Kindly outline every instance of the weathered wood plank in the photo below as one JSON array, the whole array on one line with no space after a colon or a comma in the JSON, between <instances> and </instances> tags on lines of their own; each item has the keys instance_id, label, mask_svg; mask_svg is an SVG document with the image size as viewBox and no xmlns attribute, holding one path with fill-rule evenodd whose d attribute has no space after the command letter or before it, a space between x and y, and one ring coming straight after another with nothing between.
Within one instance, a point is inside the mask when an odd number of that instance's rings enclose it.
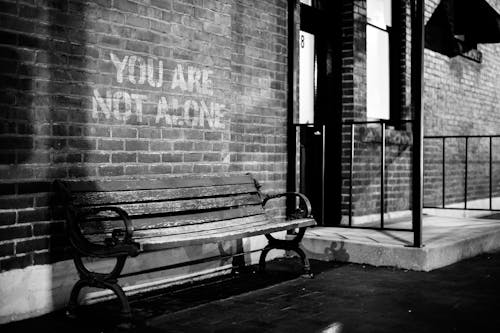
<instances>
[{"instance_id":1,"label":"weathered wood plank","mask_svg":"<svg viewBox=\"0 0 500 333\"><path fill-rule=\"evenodd\" d=\"M245 237L250 237L263 234L266 234L278 231L295 229L295 228L311 226L317 224L313 219L307 218L288 221L269 221L257 223L254 225L247 225L243 226L237 225L231 228L224 230L218 230L214 232L196 232L189 234L139 239L142 251L151 251L186 246L207 243L212 243L222 241L238 239Z\"/></svg>"},{"instance_id":2,"label":"weathered wood plank","mask_svg":"<svg viewBox=\"0 0 500 333\"><path fill-rule=\"evenodd\" d=\"M247 225L252 225L258 223L269 223L269 219L264 214L247 217L239 218L192 225L178 226L169 228L165 228L146 230L141 230L134 233L134 238L136 239L156 237L182 235L196 233L202 233L206 234L211 233L216 233L221 230L225 230L237 226L242 228Z\"/></svg>"},{"instance_id":3,"label":"weathered wood plank","mask_svg":"<svg viewBox=\"0 0 500 333\"><path fill-rule=\"evenodd\" d=\"M302 227L312 226L317 223L313 219L309 218L286 221L279 221L266 219L258 216L252 219L248 218L236 219L232 221L225 221L226 223L219 223L218 227L211 229L198 229L191 226L182 230L184 232L170 235L154 234L158 230L143 231L138 238L134 237L134 241L141 243L141 251L150 251L171 248L200 244L231 240L248 237L280 231L289 230ZM102 242L105 236L101 234L88 236L90 241L98 243Z\"/></svg>"},{"instance_id":4,"label":"weathered wood plank","mask_svg":"<svg viewBox=\"0 0 500 333\"><path fill-rule=\"evenodd\" d=\"M226 196L247 193L257 193L257 190L253 184L238 184L234 185L229 185L202 187L176 188L172 189L136 190L125 191L103 192L83 192L77 193L72 196L73 205L78 206L105 205L111 205L123 203L131 203L172 200L181 199L191 199L216 196Z\"/></svg>"},{"instance_id":5,"label":"weathered wood plank","mask_svg":"<svg viewBox=\"0 0 500 333\"><path fill-rule=\"evenodd\" d=\"M265 213L261 205L254 205L252 206L245 206L234 208L217 210L205 212L198 212L180 215L160 216L145 216L132 219L134 230L143 230L161 228L168 228L178 226L195 224L206 223L256 215ZM105 220L101 221L89 221L82 224L82 232L86 234L109 233L114 229L123 227L123 223L118 220Z\"/></svg>"},{"instance_id":6,"label":"weathered wood plank","mask_svg":"<svg viewBox=\"0 0 500 333\"><path fill-rule=\"evenodd\" d=\"M121 204L117 206L125 210L130 216L142 215L149 214L147 215L173 213L180 213L184 211L196 211L221 208L261 204L260 197L256 194L243 194L233 196L209 198L180 200L163 202L151 202L141 203ZM110 212L102 212L95 215L99 217L113 217L117 215ZM92 209L88 207L83 207L81 211L87 212Z\"/></svg>"},{"instance_id":7,"label":"weathered wood plank","mask_svg":"<svg viewBox=\"0 0 500 333\"><path fill-rule=\"evenodd\" d=\"M250 175L238 175L236 176L195 177L169 177L147 178L130 178L122 179L100 180L65 180L63 182L71 192L104 192L128 190L135 190L173 188L202 187L225 185L250 184L255 183Z\"/></svg>"},{"instance_id":8,"label":"weathered wood plank","mask_svg":"<svg viewBox=\"0 0 500 333\"><path fill-rule=\"evenodd\" d=\"M185 235L197 233L208 234L216 233L221 230L229 230L233 228L250 228L254 225L269 223L269 219L264 214L232 219L199 224L179 226L167 228L162 228L134 231L134 240L138 240L144 238L155 238L167 236L173 237L177 236L181 237ZM88 235L89 239L101 239L102 235L98 234L93 235Z\"/></svg>"}]
</instances>

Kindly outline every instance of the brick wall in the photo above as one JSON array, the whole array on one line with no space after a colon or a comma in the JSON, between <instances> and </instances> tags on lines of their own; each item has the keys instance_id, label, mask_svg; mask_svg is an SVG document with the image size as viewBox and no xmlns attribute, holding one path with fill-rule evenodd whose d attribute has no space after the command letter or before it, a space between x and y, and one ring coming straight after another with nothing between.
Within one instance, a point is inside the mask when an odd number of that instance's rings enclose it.
<instances>
[{"instance_id":1,"label":"brick wall","mask_svg":"<svg viewBox=\"0 0 500 333\"><path fill-rule=\"evenodd\" d=\"M427 49L425 51L424 88L424 127L425 135L496 135L500 134L500 59L500 44L479 44L478 49L483 55L482 63L478 63L460 56L451 58ZM468 201L487 197L489 192L489 139L470 139L468 149L468 163L467 191ZM447 139L445 157L446 168L445 173L446 182L445 187L446 204L465 201L465 139ZM425 205L442 205L442 165L443 145L441 140L425 140L425 172L424 177ZM493 139L493 176L500 170L500 139ZM426 4L426 21L430 18L439 1L429 0ZM500 195L500 179L493 177L493 195ZM500 12L500 1L488 1L496 10Z\"/></svg>"},{"instance_id":2,"label":"brick wall","mask_svg":"<svg viewBox=\"0 0 500 333\"><path fill-rule=\"evenodd\" d=\"M366 110L366 0L344 1L343 32L343 106L342 113L344 122L355 121L367 121ZM360 216L380 213L381 207L381 126L377 124L356 124L354 128L354 155L353 166L352 199L353 215ZM385 212L399 211L409 209L410 205L411 164L411 134L403 129L389 128L386 132L386 153L385 192L384 196ZM401 68L399 79L401 86L400 114L399 119L407 119L409 114L409 98L408 93L410 76L406 69L409 65L409 50L406 35L410 30L402 29L400 36L403 42L399 58L399 64ZM343 180L342 191L342 215L348 215L350 197L349 192L349 175L351 147L351 129L349 125L344 125L342 139L343 151L342 176ZM408 7L406 1L401 0L401 23L404 28L408 23Z\"/></svg>"},{"instance_id":3,"label":"brick wall","mask_svg":"<svg viewBox=\"0 0 500 333\"><path fill-rule=\"evenodd\" d=\"M424 93L423 106L425 135L464 135L499 134L500 122L500 93L497 89L500 85L500 50L498 44L480 44L478 48L483 54L483 61L479 64L459 56L451 58L426 49L424 64ZM343 116L345 121L353 120L366 121L366 0L344 1L343 60ZM353 215L379 214L380 210L380 126L357 125L355 132L355 149L353 185ZM386 144L386 187L385 202L387 211L394 211L411 209L411 160L412 134L402 129L388 129ZM486 163L489 158L487 139L470 139L468 148L469 162L467 185L468 200L484 198L489 191L489 171ZM446 155L446 203L463 202L465 185L465 140L447 140ZM411 28L410 9L410 0L401 0L402 11L401 20L404 27L401 32L402 46L400 61L402 70L401 81L402 86L400 111L401 119L411 119ZM424 205L439 205L442 201L442 142L438 140L425 140ZM348 214L349 192L350 126L343 126L343 185L342 192L343 214ZM500 171L500 139L493 139L493 175ZM426 1L426 23L438 5L438 0ZM493 176L493 183L493 195L500 195L500 178ZM487 1L499 12L500 1Z\"/></svg>"},{"instance_id":4,"label":"brick wall","mask_svg":"<svg viewBox=\"0 0 500 333\"><path fill-rule=\"evenodd\" d=\"M1 0L0 5L0 64L1 68L0 123L0 270L4 271L63 260L68 257L63 218L53 199L52 184L53 179L78 177L101 178L151 174L172 175L252 172L263 184L265 190L284 190L286 176L287 2L283 0L261 1L169 0L17 1Z\"/></svg>"}]
</instances>

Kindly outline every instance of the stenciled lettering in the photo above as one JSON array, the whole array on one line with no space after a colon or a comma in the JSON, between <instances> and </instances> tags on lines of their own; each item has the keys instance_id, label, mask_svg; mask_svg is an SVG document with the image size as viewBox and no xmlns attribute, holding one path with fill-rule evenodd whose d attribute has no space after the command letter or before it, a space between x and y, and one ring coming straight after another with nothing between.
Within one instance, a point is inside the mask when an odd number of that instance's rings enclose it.
<instances>
[{"instance_id":1,"label":"stenciled lettering","mask_svg":"<svg viewBox=\"0 0 500 333\"><path fill-rule=\"evenodd\" d=\"M225 105L211 101L207 101L200 97L192 96L179 100L179 97L164 95L157 98L155 123L181 127L202 128L206 127L222 129L225 127L223 119ZM94 88L92 99L92 117L98 119L101 112L105 119L113 118L122 121L127 121L135 114L139 122L143 121L144 106L152 105L147 103L148 95L133 93L128 91L107 89L104 91ZM148 85L152 88L162 88L164 84L164 73L163 61L152 57L143 57L135 55L127 55L120 57L110 51L110 60L114 67L116 82L121 84L128 83L135 85ZM213 96L212 70L177 63L173 69L169 89L179 92L208 96Z\"/></svg>"}]
</instances>

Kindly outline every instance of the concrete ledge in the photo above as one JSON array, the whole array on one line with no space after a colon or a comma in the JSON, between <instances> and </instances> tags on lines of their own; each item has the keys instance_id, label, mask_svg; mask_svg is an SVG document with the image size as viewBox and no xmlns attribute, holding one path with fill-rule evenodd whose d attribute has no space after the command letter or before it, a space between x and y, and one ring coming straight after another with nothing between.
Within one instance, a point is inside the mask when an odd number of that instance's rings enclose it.
<instances>
[{"instance_id":1,"label":"concrete ledge","mask_svg":"<svg viewBox=\"0 0 500 333\"><path fill-rule=\"evenodd\" d=\"M424 237L424 248L414 248L410 246L412 233L392 233L384 231L338 228L315 228L308 231L302 243L307 253L311 259L367 264L375 266L388 266L419 271L429 271L452 264L464 259L483 253L500 249L500 225L499 220L487 223L466 220L469 226L461 228L450 228L442 227L427 234L431 237ZM476 228L471 227L470 223L478 223ZM424 235L426 234L424 225Z\"/></svg>"}]
</instances>

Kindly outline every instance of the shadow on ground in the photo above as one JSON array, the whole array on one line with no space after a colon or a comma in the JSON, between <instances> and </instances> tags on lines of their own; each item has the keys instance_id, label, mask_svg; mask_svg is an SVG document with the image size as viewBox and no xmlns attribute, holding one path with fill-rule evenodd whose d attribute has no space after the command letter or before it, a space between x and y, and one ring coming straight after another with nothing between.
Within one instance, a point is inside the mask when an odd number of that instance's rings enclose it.
<instances>
[{"instance_id":1,"label":"shadow on ground","mask_svg":"<svg viewBox=\"0 0 500 333\"><path fill-rule=\"evenodd\" d=\"M240 268L238 272L224 276L213 278L131 296L130 301L134 317L132 327L124 323L119 316L120 303L114 300L86 306L79 308L78 318L68 318L63 310L39 317L5 325L0 329L3 333L31 331L84 333L105 332L165 332L165 330L156 329L148 325L151 320L157 320L167 315L191 309L217 300L221 300L278 285L296 279L301 279L302 265L298 258L279 258L267 263L266 273L260 273L257 266L249 266ZM329 263L312 260L313 272L318 275L327 270L344 265L340 263Z\"/></svg>"},{"instance_id":2,"label":"shadow on ground","mask_svg":"<svg viewBox=\"0 0 500 333\"><path fill-rule=\"evenodd\" d=\"M301 266L298 260L288 258L272 261L268 266L267 274L261 275L255 272L255 267L249 267L239 273L143 295L132 300L132 305L136 320L136 326L129 330L108 319L119 307L109 303L89 307L79 320L70 320L61 313L55 313L39 318L6 325L0 328L1 333L30 331L85 333L104 332L246 332L273 333L277 332L318 333L396 333L499 332L500 320L498 313L500 306L500 251L492 253L487 253L429 272L411 271L388 267L374 267L366 265L330 263L311 261L312 270L316 275L314 279L299 278Z\"/></svg>"}]
</instances>

